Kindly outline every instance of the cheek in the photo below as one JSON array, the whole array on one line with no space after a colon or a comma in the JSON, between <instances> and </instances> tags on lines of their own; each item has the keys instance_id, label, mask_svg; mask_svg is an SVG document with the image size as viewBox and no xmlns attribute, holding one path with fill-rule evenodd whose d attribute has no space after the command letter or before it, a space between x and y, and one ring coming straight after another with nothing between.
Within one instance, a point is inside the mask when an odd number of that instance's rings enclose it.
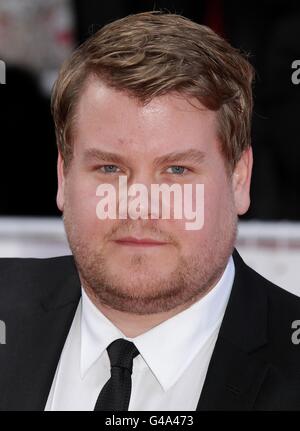
<instances>
[{"instance_id":1,"label":"cheek","mask_svg":"<svg viewBox=\"0 0 300 431\"><path fill-rule=\"evenodd\" d=\"M78 180L75 176L75 179L69 181L66 190L66 195L67 209L70 219L85 232L91 231L92 232L96 229L100 222L97 217L96 213L96 209L99 199L96 195L96 187L83 179Z\"/></svg>"},{"instance_id":2,"label":"cheek","mask_svg":"<svg viewBox=\"0 0 300 431\"><path fill-rule=\"evenodd\" d=\"M205 189L204 210L204 230L214 231L219 229L220 225L228 222L228 218L231 215L234 208L234 201L232 192L229 184L228 184L224 178L224 181L217 182L207 186Z\"/></svg>"}]
</instances>

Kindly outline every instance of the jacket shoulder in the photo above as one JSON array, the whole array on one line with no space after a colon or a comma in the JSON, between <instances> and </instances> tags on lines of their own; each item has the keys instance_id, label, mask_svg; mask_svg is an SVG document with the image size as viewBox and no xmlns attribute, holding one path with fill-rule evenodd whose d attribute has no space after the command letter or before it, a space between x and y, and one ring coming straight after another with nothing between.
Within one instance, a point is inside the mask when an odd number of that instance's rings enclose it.
<instances>
[{"instance_id":1,"label":"jacket shoulder","mask_svg":"<svg viewBox=\"0 0 300 431\"><path fill-rule=\"evenodd\" d=\"M235 264L237 271L242 273L243 277L241 280L242 284L246 282L247 286L247 290L253 287L253 292L257 293L259 289L260 292L266 293L269 299L269 305L275 309L279 305L282 307L299 309L300 305L300 285L299 288L299 296L298 296L279 286L267 279L246 263L235 248L233 255Z\"/></svg>"},{"instance_id":2,"label":"jacket shoulder","mask_svg":"<svg viewBox=\"0 0 300 431\"><path fill-rule=\"evenodd\" d=\"M248 289L255 285L255 292L260 291L261 295L266 298L267 305L265 319L267 325L268 339L268 344L272 358L279 367L284 367L287 371L293 369L300 373L300 297L271 282L251 268L245 264L247 268ZM298 328L298 336L296 332Z\"/></svg>"},{"instance_id":3,"label":"jacket shoulder","mask_svg":"<svg viewBox=\"0 0 300 431\"><path fill-rule=\"evenodd\" d=\"M266 290L267 295L269 299L269 304L274 311L276 312L278 308L283 309L294 309L300 312L300 285L299 288L299 296L279 286L267 279L262 275L257 272L252 268L245 264L247 268L249 278L257 285Z\"/></svg>"},{"instance_id":4,"label":"jacket shoulder","mask_svg":"<svg viewBox=\"0 0 300 431\"><path fill-rule=\"evenodd\" d=\"M62 287L66 279L77 276L77 271L75 265L73 255L64 256L49 258L0 258L0 303L2 308L8 305L14 306L23 305L42 298L45 293L49 294L57 289Z\"/></svg>"}]
</instances>

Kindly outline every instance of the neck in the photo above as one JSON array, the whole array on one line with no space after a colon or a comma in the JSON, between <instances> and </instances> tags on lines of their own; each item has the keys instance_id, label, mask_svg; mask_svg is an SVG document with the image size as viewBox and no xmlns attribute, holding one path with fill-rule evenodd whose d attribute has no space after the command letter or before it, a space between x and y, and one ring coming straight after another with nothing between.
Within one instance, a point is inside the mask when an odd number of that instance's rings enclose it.
<instances>
[{"instance_id":1,"label":"neck","mask_svg":"<svg viewBox=\"0 0 300 431\"><path fill-rule=\"evenodd\" d=\"M84 287L85 292L93 303L105 316L108 319L128 338L134 338L144 333L163 322L169 319L184 310L188 308L202 297L209 292L202 292L190 301L179 306L169 311L144 315L135 314L114 309L100 302L90 290Z\"/></svg>"}]
</instances>

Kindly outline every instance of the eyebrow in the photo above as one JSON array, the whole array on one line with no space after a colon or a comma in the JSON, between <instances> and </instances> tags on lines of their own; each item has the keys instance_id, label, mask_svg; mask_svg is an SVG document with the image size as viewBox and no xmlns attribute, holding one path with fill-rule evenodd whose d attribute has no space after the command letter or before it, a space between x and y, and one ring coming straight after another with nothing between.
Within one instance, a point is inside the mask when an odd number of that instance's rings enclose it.
<instances>
[{"instance_id":1,"label":"eyebrow","mask_svg":"<svg viewBox=\"0 0 300 431\"><path fill-rule=\"evenodd\" d=\"M191 161L199 164L203 162L206 154L202 151L194 149L189 149L185 151L173 152L154 158L154 165L156 166L161 164L178 162L179 161ZM124 163L128 159L116 153L105 151L95 148L91 148L84 151L83 158L85 162L91 162L95 160L102 161L117 163Z\"/></svg>"}]
</instances>

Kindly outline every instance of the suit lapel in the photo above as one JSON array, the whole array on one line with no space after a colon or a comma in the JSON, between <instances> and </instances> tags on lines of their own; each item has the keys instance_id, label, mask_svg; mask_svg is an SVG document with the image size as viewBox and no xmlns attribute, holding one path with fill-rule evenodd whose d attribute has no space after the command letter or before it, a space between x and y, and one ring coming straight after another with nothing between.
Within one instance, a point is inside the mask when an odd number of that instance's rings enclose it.
<instances>
[{"instance_id":1,"label":"suit lapel","mask_svg":"<svg viewBox=\"0 0 300 431\"><path fill-rule=\"evenodd\" d=\"M254 271L247 267L236 250L233 254L236 272L231 294L221 327L217 341L209 366L202 392L198 403L197 410L248 410L252 408L262 383L268 371L269 365L263 358L264 347L267 342L267 292Z\"/></svg>"},{"instance_id":2,"label":"suit lapel","mask_svg":"<svg viewBox=\"0 0 300 431\"><path fill-rule=\"evenodd\" d=\"M71 265L71 275L68 266L65 271L70 274L56 290L57 294L53 296L53 287L49 290L50 294L41 302L31 307L24 307L8 312L5 318L7 329L7 343L0 353L0 363L5 371L0 373L0 410L44 410L60 356L80 298L80 282L75 267ZM47 281L43 282L47 285Z\"/></svg>"},{"instance_id":3,"label":"suit lapel","mask_svg":"<svg viewBox=\"0 0 300 431\"><path fill-rule=\"evenodd\" d=\"M261 386L267 374L270 365L254 355L252 356L242 351L222 338L220 338L215 349L206 378L204 386L198 403L197 410L251 410L253 407Z\"/></svg>"}]
</instances>

